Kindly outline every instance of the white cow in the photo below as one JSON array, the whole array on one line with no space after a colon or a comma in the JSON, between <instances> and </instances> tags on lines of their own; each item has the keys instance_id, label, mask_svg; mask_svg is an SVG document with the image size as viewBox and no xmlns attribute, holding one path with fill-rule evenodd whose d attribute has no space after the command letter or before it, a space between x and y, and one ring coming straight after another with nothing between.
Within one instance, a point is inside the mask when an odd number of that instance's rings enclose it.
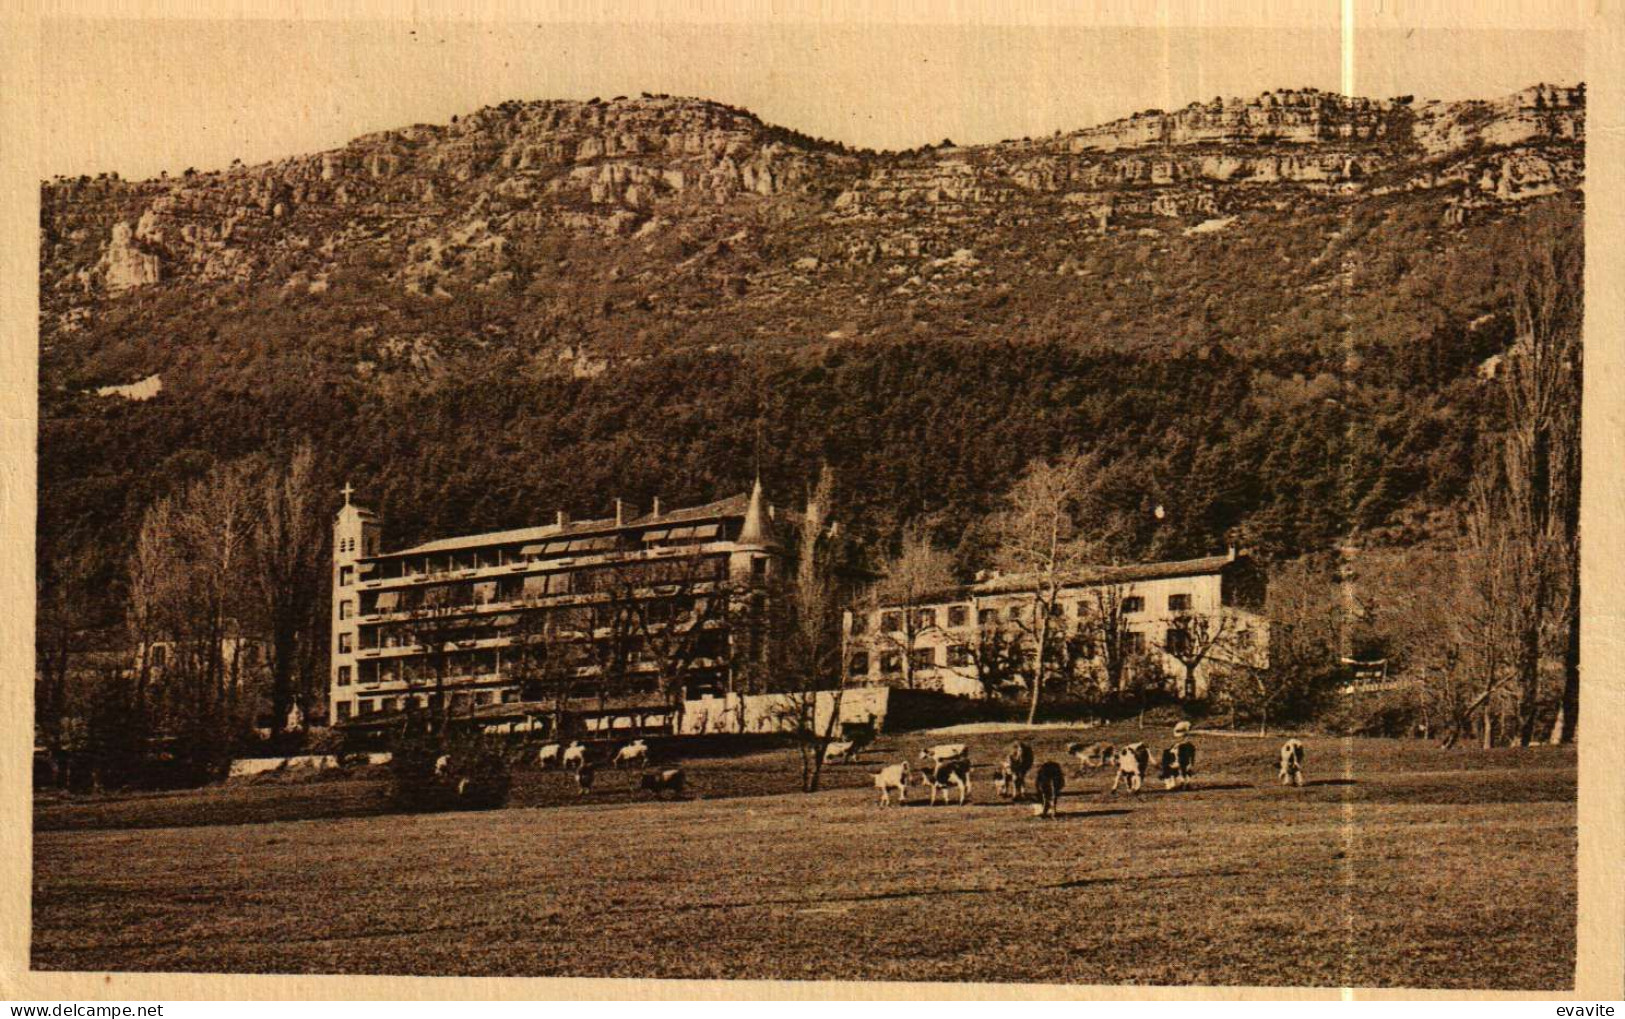
<instances>
[{"instance_id":1,"label":"white cow","mask_svg":"<svg viewBox=\"0 0 1625 1019\"><path fill-rule=\"evenodd\" d=\"M899 803L907 804L907 787L911 779L911 770L909 764L905 761L884 768L874 774L874 785L880 794L880 806L887 806L891 804L890 792L895 789L899 795Z\"/></svg>"},{"instance_id":2,"label":"white cow","mask_svg":"<svg viewBox=\"0 0 1625 1019\"><path fill-rule=\"evenodd\" d=\"M620 748L614 759L614 766L618 769L624 764L630 766L645 767L648 762L649 750L644 740L640 739Z\"/></svg>"},{"instance_id":3,"label":"white cow","mask_svg":"<svg viewBox=\"0 0 1625 1019\"><path fill-rule=\"evenodd\" d=\"M937 763L965 759L968 755L968 748L966 744L941 744L922 750L919 755L922 760L927 760Z\"/></svg>"},{"instance_id":4,"label":"white cow","mask_svg":"<svg viewBox=\"0 0 1625 1019\"><path fill-rule=\"evenodd\" d=\"M562 767L566 770L579 770L585 762L586 746L579 741L573 741L562 753Z\"/></svg>"},{"instance_id":5,"label":"white cow","mask_svg":"<svg viewBox=\"0 0 1625 1019\"><path fill-rule=\"evenodd\" d=\"M1304 784L1303 765L1305 754L1303 742L1294 738L1286 741L1282 746L1280 752L1280 767L1279 774L1281 785L1289 784L1300 787Z\"/></svg>"},{"instance_id":6,"label":"white cow","mask_svg":"<svg viewBox=\"0 0 1625 1019\"><path fill-rule=\"evenodd\" d=\"M1127 783L1130 792L1135 793L1140 791L1144 777L1149 768L1150 758L1149 750L1142 741L1118 749L1117 754L1118 770L1112 786L1112 792L1116 792L1120 784Z\"/></svg>"},{"instance_id":7,"label":"white cow","mask_svg":"<svg viewBox=\"0 0 1625 1019\"><path fill-rule=\"evenodd\" d=\"M442 776L446 774L449 769L450 761L450 755L442 754L436 759L434 767L434 774L437 776Z\"/></svg>"},{"instance_id":8,"label":"white cow","mask_svg":"<svg viewBox=\"0 0 1625 1019\"><path fill-rule=\"evenodd\" d=\"M538 752L536 762L539 767L544 768L558 765L562 748L559 743L550 743L541 747Z\"/></svg>"},{"instance_id":9,"label":"white cow","mask_svg":"<svg viewBox=\"0 0 1625 1019\"><path fill-rule=\"evenodd\" d=\"M922 773L926 782L931 787L930 804L934 806L938 791L942 792L946 804L949 790L958 788L958 804L964 805L971 788L970 776L971 764L968 758L960 757L937 762Z\"/></svg>"}]
</instances>

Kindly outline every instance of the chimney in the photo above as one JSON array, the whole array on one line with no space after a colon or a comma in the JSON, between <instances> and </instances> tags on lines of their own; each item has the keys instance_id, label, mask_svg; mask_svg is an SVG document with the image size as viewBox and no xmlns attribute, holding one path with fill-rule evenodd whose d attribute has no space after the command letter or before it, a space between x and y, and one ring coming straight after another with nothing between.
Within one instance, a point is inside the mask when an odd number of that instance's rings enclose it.
<instances>
[{"instance_id":1,"label":"chimney","mask_svg":"<svg viewBox=\"0 0 1625 1019\"><path fill-rule=\"evenodd\" d=\"M617 497L614 501L615 514L614 512L616 526L623 526L631 519L636 516L636 508L631 504Z\"/></svg>"},{"instance_id":2,"label":"chimney","mask_svg":"<svg viewBox=\"0 0 1625 1019\"><path fill-rule=\"evenodd\" d=\"M567 526L570 521L567 511L561 509L557 511L556 521L556 525L560 530Z\"/></svg>"},{"instance_id":3,"label":"chimney","mask_svg":"<svg viewBox=\"0 0 1625 1019\"><path fill-rule=\"evenodd\" d=\"M652 504L651 515L658 518L661 514L662 511L661 500L658 495L653 498Z\"/></svg>"},{"instance_id":4,"label":"chimney","mask_svg":"<svg viewBox=\"0 0 1625 1019\"><path fill-rule=\"evenodd\" d=\"M1229 545L1227 548L1227 559L1230 561L1235 561L1237 557L1237 548L1233 545Z\"/></svg>"}]
</instances>

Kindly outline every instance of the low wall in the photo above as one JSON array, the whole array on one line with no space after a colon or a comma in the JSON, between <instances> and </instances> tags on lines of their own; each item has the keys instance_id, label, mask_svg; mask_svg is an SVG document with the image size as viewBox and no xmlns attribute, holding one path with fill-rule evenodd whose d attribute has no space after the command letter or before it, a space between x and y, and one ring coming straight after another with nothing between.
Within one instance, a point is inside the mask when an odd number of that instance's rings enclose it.
<instances>
[{"instance_id":1,"label":"low wall","mask_svg":"<svg viewBox=\"0 0 1625 1019\"><path fill-rule=\"evenodd\" d=\"M981 720L985 712L985 701L936 691L898 689L877 685L840 690L840 722L863 723L872 719L877 731L911 731ZM786 731L794 727L797 694L729 695L685 701L680 734L763 733ZM827 732L837 691L819 691L815 696L815 732Z\"/></svg>"},{"instance_id":2,"label":"low wall","mask_svg":"<svg viewBox=\"0 0 1625 1019\"><path fill-rule=\"evenodd\" d=\"M304 769L322 770L339 766L338 758L331 755L300 755L291 757L249 758L233 760L227 777L243 777L277 771ZM367 753L367 764L382 764L391 761L391 754L384 752Z\"/></svg>"},{"instance_id":3,"label":"low wall","mask_svg":"<svg viewBox=\"0 0 1625 1019\"><path fill-rule=\"evenodd\" d=\"M685 735L735 733L773 733L793 729L801 695L785 694L727 695L685 701L679 732ZM819 691L814 694L814 727L816 732L827 732L839 694L839 721L861 723L872 719L878 731L885 729L890 695L897 692L883 686L866 686L837 691Z\"/></svg>"}]
</instances>

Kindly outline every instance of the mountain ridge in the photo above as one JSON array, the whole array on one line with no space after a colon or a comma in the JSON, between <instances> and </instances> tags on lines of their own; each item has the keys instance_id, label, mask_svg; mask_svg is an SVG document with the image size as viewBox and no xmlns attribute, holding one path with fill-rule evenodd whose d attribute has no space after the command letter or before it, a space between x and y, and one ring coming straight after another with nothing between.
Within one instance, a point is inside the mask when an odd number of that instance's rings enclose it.
<instances>
[{"instance_id":1,"label":"mountain ridge","mask_svg":"<svg viewBox=\"0 0 1625 1019\"><path fill-rule=\"evenodd\" d=\"M918 517L955 542L1031 459L1080 443L1101 450L1121 505L1166 505L1179 526L1133 532L1123 557L1201 554L1234 540L1285 555L1358 539L1413 543L1447 531L1479 437L1498 415L1490 382L1512 335L1506 284L1537 220L1576 237L1584 208L1584 87L1537 86L1497 99L1448 103L1360 100L1297 89L1151 112L1043 138L876 154L797 134L730 106L668 97L499 104L441 124L370 133L338 149L230 170L137 182L84 177L42 184L40 296L42 548L108 534L105 576L151 500L218 462L310 437L335 477L364 487L403 541L528 523L534 505L593 512L611 495L695 499L747 485L752 462L781 491L797 491L820 461L835 468L856 527L881 543Z\"/></svg>"}]
</instances>

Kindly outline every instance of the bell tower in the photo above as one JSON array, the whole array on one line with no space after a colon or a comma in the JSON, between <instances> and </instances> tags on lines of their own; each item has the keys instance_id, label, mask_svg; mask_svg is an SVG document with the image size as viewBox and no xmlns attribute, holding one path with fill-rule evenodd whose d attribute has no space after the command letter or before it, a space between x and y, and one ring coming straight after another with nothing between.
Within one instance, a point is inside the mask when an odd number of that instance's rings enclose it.
<instances>
[{"instance_id":1,"label":"bell tower","mask_svg":"<svg viewBox=\"0 0 1625 1019\"><path fill-rule=\"evenodd\" d=\"M345 720L353 710L351 693L357 680L356 652L359 646L358 620L360 595L359 588L362 560L380 554L381 528L376 513L352 502L353 487L347 483L342 491L344 502L337 514L334 525L330 662L329 724Z\"/></svg>"}]
</instances>

